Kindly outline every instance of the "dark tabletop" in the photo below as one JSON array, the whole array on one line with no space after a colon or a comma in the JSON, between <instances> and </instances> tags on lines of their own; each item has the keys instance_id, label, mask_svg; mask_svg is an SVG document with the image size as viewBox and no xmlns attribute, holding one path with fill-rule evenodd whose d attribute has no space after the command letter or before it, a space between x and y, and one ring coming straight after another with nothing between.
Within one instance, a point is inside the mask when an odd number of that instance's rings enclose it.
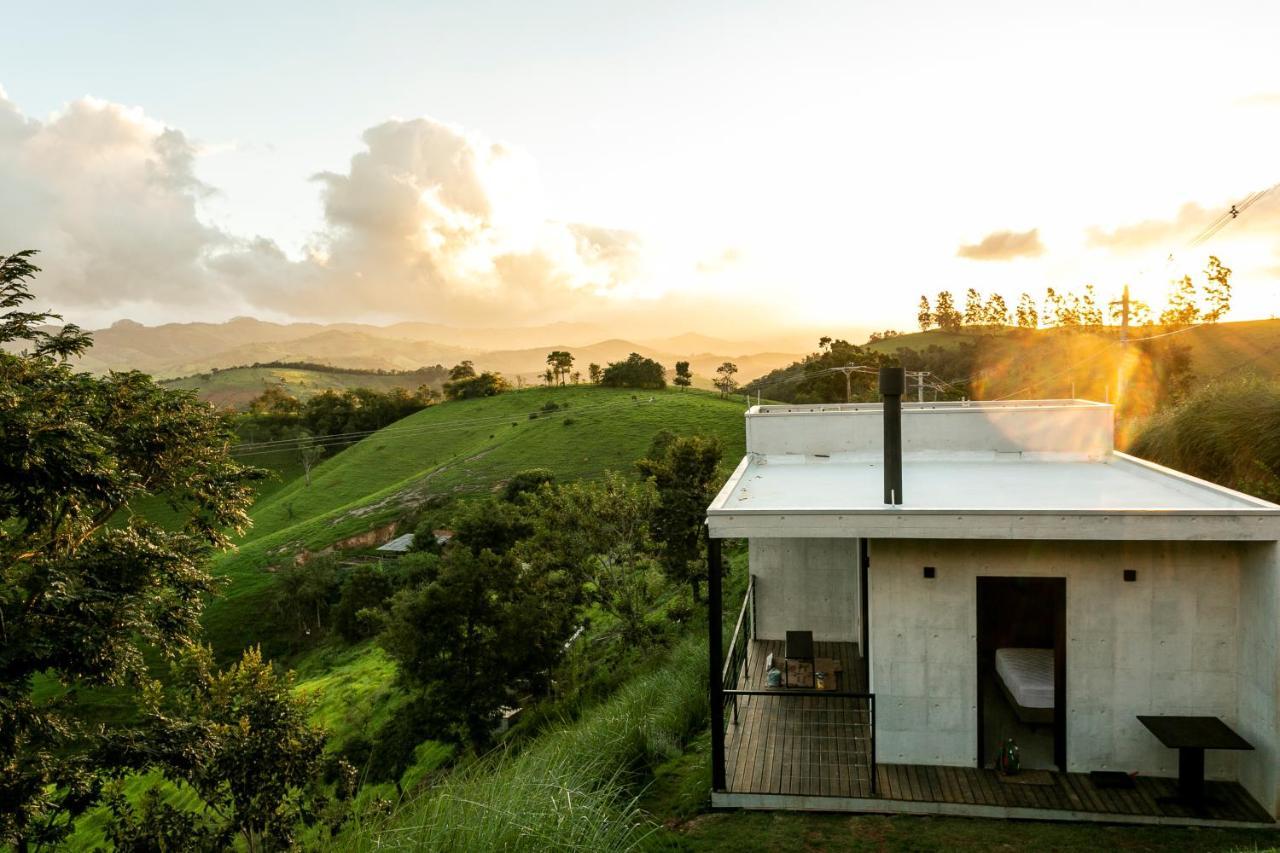
<instances>
[{"instance_id":1,"label":"dark tabletop","mask_svg":"<svg viewBox=\"0 0 1280 853\"><path fill-rule=\"evenodd\" d=\"M1251 750L1255 748L1219 719L1211 716L1150 716L1138 715L1137 719L1166 746L1172 748L1193 748L1239 750Z\"/></svg>"}]
</instances>

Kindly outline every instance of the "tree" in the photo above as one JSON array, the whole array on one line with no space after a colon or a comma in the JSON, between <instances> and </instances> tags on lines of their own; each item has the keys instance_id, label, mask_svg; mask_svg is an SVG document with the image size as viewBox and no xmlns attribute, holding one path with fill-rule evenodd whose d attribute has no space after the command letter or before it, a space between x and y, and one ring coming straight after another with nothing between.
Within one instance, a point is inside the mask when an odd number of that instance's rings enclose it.
<instances>
[{"instance_id":1,"label":"tree","mask_svg":"<svg viewBox=\"0 0 1280 853\"><path fill-rule=\"evenodd\" d=\"M338 602L333 609L333 627L347 642L355 643L373 636L382 627L378 615L395 590L392 581L380 566L372 566L365 564L355 568L342 586Z\"/></svg>"},{"instance_id":2,"label":"tree","mask_svg":"<svg viewBox=\"0 0 1280 853\"><path fill-rule=\"evenodd\" d=\"M737 365L732 362L726 361L717 368L717 378L714 385L720 390L722 397L726 396L731 393L737 388L738 384L734 377L738 370Z\"/></svg>"},{"instance_id":3,"label":"tree","mask_svg":"<svg viewBox=\"0 0 1280 853\"><path fill-rule=\"evenodd\" d=\"M1039 316L1034 299L1025 291L1020 297L1016 310L1016 325L1023 329L1036 329L1039 324Z\"/></svg>"},{"instance_id":4,"label":"tree","mask_svg":"<svg viewBox=\"0 0 1280 853\"><path fill-rule=\"evenodd\" d=\"M324 446L317 443L308 431L302 430L297 441L297 449L304 473L306 487L311 487L311 470L322 458L325 450Z\"/></svg>"},{"instance_id":5,"label":"tree","mask_svg":"<svg viewBox=\"0 0 1280 853\"><path fill-rule=\"evenodd\" d=\"M0 662L0 843L21 850L60 843L75 818L97 801L106 775L119 768L112 745L124 734L120 727L95 733L78 704L34 699L36 676L51 677L64 687L107 685L129 689L145 676L144 647L169 655L194 642L205 598L218 587L204 565L210 549L230 545L230 536L246 528L254 481L266 473L237 463L227 453L236 436L228 419L189 392L164 389L137 371L98 377L72 371L66 360L89 349L92 339L72 324L53 334L41 328L57 315L20 310L32 297L28 284L40 270L31 263L34 252L23 252L0 260L0 345L27 344L21 353L0 346L0 606L3 643ZM131 504L149 498L165 501L179 520L170 530L151 525L126 511Z\"/></svg>"},{"instance_id":6,"label":"tree","mask_svg":"<svg viewBox=\"0 0 1280 853\"><path fill-rule=\"evenodd\" d=\"M575 385L580 384L582 375L580 371L575 370L572 374L572 380Z\"/></svg>"},{"instance_id":7,"label":"tree","mask_svg":"<svg viewBox=\"0 0 1280 853\"><path fill-rule=\"evenodd\" d=\"M702 558L706 507L714 498L720 482L719 466L724 451L718 439L699 436L677 436L665 431L656 436L645 459L638 460L637 466L642 475L652 480L657 490L658 500L651 526L652 536L659 545L663 571L672 582L689 585L695 602L700 600L700 580L706 575Z\"/></svg>"},{"instance_id":8,"label":"tree","mask_svg":"<svg viewBox=\"0 0 1280 853\"><path fill-rule=\"evenodd\" d=\"M308 638L319 638L323 633L330 606L339 589L336 562L331 555L320 555L299 564L291 565L281 572L273 591L273 607L283 622L291 628L294 641L301 642Z\"/></svg>"},{"instance_id":9,"label":"tree","mask_svg":"<svg viewBox=\"0 0 1280 853\"><path fill-rule=\"evenodd\" d=\"M487 549L475 554L471 549L452 547L428 568L423 584L395 594L380 642L398 665L399 674L407 686L420 690L422 709L434 731L482 750L489 742L497 710L525 692L545 692L549 672L563 653L564 645L572 631L582 587L578 577L558 571L544 571L541 564L498 555Z\"/></svg>"},{"instance_id":10,"label":"tree","mask_svg":"<svg viewBox=\"0 0 1280 853\"><path fill-rule=\"evenodd\" d=\"M1159 319L1161 325L1173 327L1186 326L1193 324L1199 319L1200 313L1195 303L1195 287L1189 275L1172 283L1166 307L1162 312Z\"/></svg>"},{"instance_id":11,"label":"tree","mask_svg":"<svg viewBox=\"0 0 1280 853\"><path fill-rule=\"evenodd\" d=\"M139 768L159 769L168 781L190 786L205 806L194 824L196 839L237 834L251 853L292 848L299 824L314 822L327 798L322 791L324 731L310 723L308 703L294 693L292 677L278 675L257 649L246 650L239 662L222 672L216 670L211 649L197 645L180 656L170 689L152 681L146 689L144 722L140 734L127 751ZM141 836L149 842L146 849L163 849L154 823L140 823L136 814L118 799L113 805L114 819L107 833L120 839ZM161 836L176 849L189 848L192 838ZM356 774L349 766L346 770L346 794L352 789Z\"/></svg>"},{"instance_id":12,"label":"tree","mask_svg":"<svg viewBox=\"0 0 1280 853\"><path fill-rule=\"evenodd\" d=\"M510 503L519 502L527 496L535 492L545 484L553 483L556 475L548 468L532 468L519 471L512 476L504 486L502 496L504 500Z\"/></svg>"},{"instance_id":13,"label":"tree","mask_svg":"<svg viewBox=\"0 0 1280 853\"><path fill-rule=\"evenodd\" d=\"M295 416L300 414L302 406L299 400L288 393L283 385L270 385L264 388L263 392L249 402L249 413L258 415Z\"/></svg>"},{"instance_id":14,"label":"tree","mask_svg":"<svg viewBox=\"0 0 1280 853\"><path fill-rule=\"evenodd\" d=\"M985 317L981 294L974 288L968 288L966 295L966 303L962 323L966 326L979 326L984 324Z\"/></svg>"},{"instance_id":15,"label":"tree","mask_svg":"<svg viewBox=\"0 0 1280 853\"><path fill-rule=\"evenodd\" d=\"M451 522L454 532L454 540L478 555L486 550L503 556L522 538L530 534L531 530L529 520L518 506L516 501L500 501L490 496L481 500L469 502L456 512Z\"/></svg>"},{"instance_id":16,"label":"tree","mask_svg":"<svg viewBox=\"0 0 1280 853\"><path fill-rule=\"evenodd\" d=\"M690 361L677 361L675 364L675 375L672 383L683 390L691 385Z\"/></svg>"},{"instance_id":17,"label":"tree","mask_svg":"<svg viewBox=\"0 0 1280 853\"><path fill-rule=\"evenodd\" d=\"M983 318L985 325L1001 328L1009 324L1009 312L1003 297L996 292L989 297L983 309Z\"/></svg>"},{"instance_id":18,"label":"tree","mask_svg":"<svg viewBox=\"0 0 1280 853\"><path fill-rule=\"evenodd\" d=\"M945 290L938 293L935 303L935 322L940 329L947 331L957 331L963 323L963 317L955 307L951 293Z\"/></svg>"},{"instance_id":19,"label":"tree","mask_svg":"<svg viewBox=\"0 0 1280 853\"><path fill-rule=\"evenodd\" d=\"M590 363L588 366L589 381L593 384L600 384L603 374L603 370L599 364L595 363Z\"/></svg>"},{"instance_id":20,"label":"tree","mask_svg":"<svg viewBox=\"0 0 1280 853\"><path fill-rule=\"evenodd\" d=\"M570 352L557 350L549 353L546 359L548 369L552 376L552 380L557 382L561 385L565 385L565 378L571 369L575 359Z\"/></svg>"},{"instance_id":21,"label":"tree","mask_svg":"<svg viewBox=\"0 0 1280 853\"><path fill-rule=\"evenodd\" d=\"M917 318L919 326L922 332L927 331L934 325L935 319L933 314L930 309L930 305L927 296L921 295Z\"/></svg>"},{"instance_id":22,"label":"tree","mask_svg":"<svg viewBox=\"0 0 1280 853\"><path fill-rule=\"evenodd\" d=\"M469 399L496 396L509 390L510 386L500 373L486 372L477 376L448 382L444 385L446 396L450 399Z\"/></svg>"},{"instance_id":23,"label":"tree","mask_svg":"<svg viewBox=\"0 0 1280 853\"><path fill-rule=\"evenodd\" d=\"M631 353L625 361L610 363L603 372L600 383L607 387L626 387L648 389L662 389L666 386L665 371L662 365L651 359L645 358L636 353Z\"/></svg>"},{"instance_id":24,"label":"tree","mask_svg":"<svg viewBox=\"0 0 1280 853\"><path fill-rule=\"evenodd\" d=\"M449 380L454 382L467 379L473 378L477 376L477 372L472 361L468 360L464 360L449 370Z\"/></svg>"},{"instance_id":25,"label":"tree","mask_svg":"<svg viewBox=\"0 0 1280 853\"><path fill-rule=\"evenodd\" d=\"M1092 331L1098 329L1103 325L1103 313L1097 301L1093 284L1087 284L1079 304L1079 323Z\"/></svg>"},{"instance_id":26,"label":"tree","mask_svg":"<svg viewBox=\"0 0 1280 853\"><path fill-rule=\"evenodd\" d=\"M1214 323L1221 319L1230 309L1231 291L1230 278L1233 270L1224 266L1217 256L1210 256L1205 272L1207 280L1204 290L1205 307L1202 313L1202 320L1207 323Z\"/></svg>"},{"instance_id":27,"label":"tree","mask_svg":"<svg viewBox=\"0 0 1280 853\"><path fill-rule=\"evenodd\" d=\"M654 545L649 534L657 497L653 484L631 482L615 472L609 472L602 481L569 483L541 490L530 498L529 511L533 531L516 546L513 553L520 562L539 567L539 571L589 582L586 587L595 603L617 619L620 638L631 645L649 639L661 578L653 556Z\"/></svg>"},{"instance_id":28,"label":"tree","mask_svg":"<svg viewBox=\"0 0 1280 853\"><path fill-rule=\"evenodd\" d=\"M1050 317L1055 326L1061 328L1074 328L1080 325L1081 319L1081 307L1079 297L1071 294L1059 293L1049 286L1046 290L1044 306L1046 316Z\"/></svg>"}]
</instances>

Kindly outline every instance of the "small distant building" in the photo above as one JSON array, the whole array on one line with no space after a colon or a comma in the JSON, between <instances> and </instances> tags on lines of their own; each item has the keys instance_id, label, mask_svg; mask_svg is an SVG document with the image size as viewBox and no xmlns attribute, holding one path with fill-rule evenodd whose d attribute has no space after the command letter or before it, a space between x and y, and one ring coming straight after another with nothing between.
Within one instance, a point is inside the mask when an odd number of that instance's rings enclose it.
<instances>
[{"instance_id":1,"label":"small distant building","mask_svg":"<svg viewBox=\"0 0 1280 853\"><path fill-rule=\"evenodd\" d=\"M415 538L413 533L408 533L394 538L390 540L376 549L377 553L387 556L397 557L411 550Z\"/></svg>"}]
</instances>

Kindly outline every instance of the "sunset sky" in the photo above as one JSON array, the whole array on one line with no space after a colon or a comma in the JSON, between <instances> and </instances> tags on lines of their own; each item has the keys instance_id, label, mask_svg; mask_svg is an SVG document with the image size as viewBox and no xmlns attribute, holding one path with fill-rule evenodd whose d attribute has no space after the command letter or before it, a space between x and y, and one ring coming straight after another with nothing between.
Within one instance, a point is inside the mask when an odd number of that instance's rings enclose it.
<instances>
[{"instance_id":1,"label":"sunset sky","mask_svg":"<svg viewBox=\"0 0 1280 853\"><path fill-rule=\"evenodd\" d=\"M1094 285L1109 299L1126 283L1158 308L1172 276L1201 269L1211 251L1236 271L1234 320L1280 314L1280 189L1199 249L1184 243L1235 201L1280 182L1280 8L1271 2L1039 3L983 2L676 3L516 3L30 3L6 7L0 71L0 252L42 248L41 300L89 327L116 321L218 320L241 314L284 320L428 320L473 325L589 321L629 329L757 334L781 327L912 328L919 293L973 287L1006 295Z\"/></svg>"}]
</instances>

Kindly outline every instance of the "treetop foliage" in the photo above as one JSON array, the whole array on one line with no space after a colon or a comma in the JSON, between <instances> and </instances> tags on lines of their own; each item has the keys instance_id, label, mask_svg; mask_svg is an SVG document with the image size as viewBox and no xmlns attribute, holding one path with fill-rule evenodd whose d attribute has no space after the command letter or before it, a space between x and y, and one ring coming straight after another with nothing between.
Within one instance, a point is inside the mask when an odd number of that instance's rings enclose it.
<instances>
[{"instance_id":1,"label":"treetop foliage","mask_svg":"<svg viewBox=\"0 0 1280 853\"><path fill-rule=\"evenodd\" d=\"M74 705L33 701L35 676L49 674L65 685L130 685L144 675L143 644L172 655L193 643L205 597L218 587L203 565L210 549L228 546L231 534L248 525L253 483L266 473L234 461L227 452L235 437L229 420L189 392L164 389L136 371L97 377L72 371L66 360L91 346L91 338L70 325L53 334L39 328L55 315L18 310L32 298L28 283L38 271L27 251L0 260L0 343L27 341L33 345L19 354L0 350L0 619L4 635L0 670L0 841L15 846L55 843L68 830L69 820L96 800L108 769L87 759L93 739ZM183 521L178 530L163 530L129 514L130 504L148 496L162 497Z\"/></svg>"},{"instance_id":2,"label":"treetop foliage","mask_svg":"<svg viewBox=\"0 0 1280 853\"><path fill-rule=\"evenodd\" d=\"M609 387L625 387L656 390L666 387L665 370L662 365L651 359L643 357L637 353L631 353L625 361L609 363L601 375L600 384Z\"/></svg>"},{"instance_id":3,"label":"treetop foliage","mask_svg":"<svg viewBox=\"0 0 1280 853\"><path fill-rule=\"evenodd\" d=\"M1012 316L1002 294L994 293L984 300L981 293L973 287L966 290L964 312L958 310L951 292L946 290L938 292L932 307L926 294L921 296L916 320L922 332L935 327L945 331L957 331L961 329L998 329L1008 326L1011 319L1019 329L1033 329L1041 327L1100 329L1106 316L1119 323L1122 313L1121 300L1104 304L1100 301L1092 284L1087 284L1079 294L1048 287L1040 304L1027 292L1021 293ZM1184 326L1199 322L1213 323L1222 319L1230 309L1231 292L1230 277L1232 273L1216 256L1210 256L1204 271L1205 282L1199 289L1189 275L1172 281L1166 307L1159 316L1160 325L1170 327ZM1151 325L1151 308L1141 301L1130 300L1129 323L1133 326Z\"/></svg>"}]
</instances>

